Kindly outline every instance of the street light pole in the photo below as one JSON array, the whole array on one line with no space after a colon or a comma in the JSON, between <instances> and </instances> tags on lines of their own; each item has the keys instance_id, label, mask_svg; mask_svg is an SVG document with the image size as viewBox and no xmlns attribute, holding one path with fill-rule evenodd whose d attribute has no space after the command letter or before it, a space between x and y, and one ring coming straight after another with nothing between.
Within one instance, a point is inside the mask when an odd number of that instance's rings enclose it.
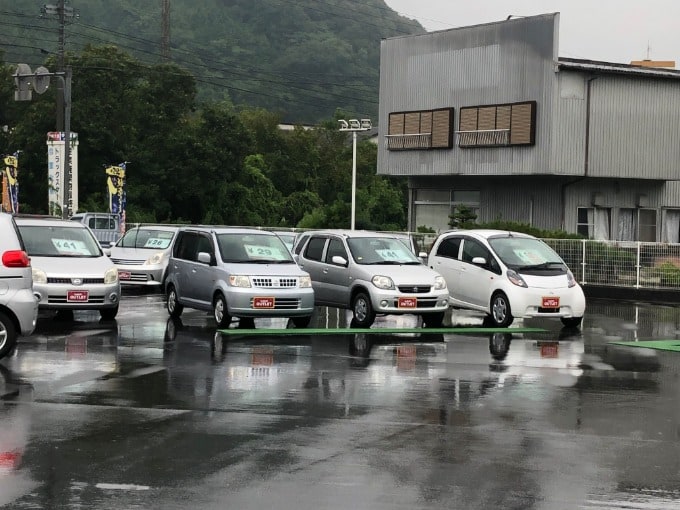
<instances>
[{"instance_id":1,"label":"street light pole","mask_svg":"<svg viewBox=\"0 0 680 510\"><path fill-rule=\"evenodd\" d=\"M338 121L341 126L339 131L351 131L353 136L353 151L352 174L351 203L351 230L355 230L356 206L356 177L357 155L357 131L366 131L372 129L372 124L370 119L363 119L359 120L355 119L349 119L349 121L343 120Z\"/></svg>"}]
</instances>

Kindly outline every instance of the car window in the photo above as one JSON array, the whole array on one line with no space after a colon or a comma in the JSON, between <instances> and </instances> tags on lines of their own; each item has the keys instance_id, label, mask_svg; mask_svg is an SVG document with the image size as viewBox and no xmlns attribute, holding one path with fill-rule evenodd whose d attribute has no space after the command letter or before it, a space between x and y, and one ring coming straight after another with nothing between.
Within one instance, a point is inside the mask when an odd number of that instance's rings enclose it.
<instances>
[{"instance_id":1,"label":"car window","mask_svg":"<svg viewBox=\"0 0 680 510\"><path fill-rule=\"evenodd\" d=\"M329 244L326 255L325 261L328 263L333 263L332 260L333 256L340 256L346 259L348 259L346 250L341 240L335 238L331 238Z\"/></svg>"},{"instance_id":2,"label":"car window","mask_svg":"<svg viewBox=\"0 0 680 510\"><path fill-rule=\"evenodd\" d=\"M295 240L294 251L295 255L299 255L299 254L304 246L306 241L309 236L309 234L300 234L300 236Z\"/></svg>"},{"instance_id":3,"label":"car window","mask_svg":"<svg viewBox=\"0 0 680 510\"><path fill-rule=\"evenodd\" d=\"M171 231L146 229L132 229L125 234L117 244L118 247L145 249L167 249L171 243L175 233Z\"/></svg>"},{"instance_id":4,"label":"car window","mask_svg":"<svg viewBox=\"0 0 680 510\"><path fill-rule=\"evenodd\" d=\"M221 257L224 262L241 263L294 263L289 250L279 236L270 234L238 233L224 233L216 235Z\"/></svg>"},{"instance_id":5,"label":"car window","mask_svg":"<svg viewBox=\"0 0 680 510\"><path fill-rule=\"evenodd\" d=\"M213 255L214 253L212 242L209 236L200 234L197 242L196 257L198 253L203 252Z\"/></svg>"},{"instance_id":6,"label":"car window","mask_svg":"<svg viewBox=\"0 0 680 510\"><path fill-rule=\"evenodd\" d=\"M25 244L27 253L31 256L64 257L98 257L103 255L98 243L87 228L45 225L18 225Z\"/></svg>"},{"instance_id":7,"label":"car window","mask_svg":"<svg viewBox=\"0 0 680 510\"><path fill-rule=\"evenodd\" d=\"M422 264L412 251L396 238L381 237L377 238L369 237L354 237L347 240L353 258L359 264Z\"/></svg>"},{"instance_id":8,"label":"car window","mask_svg":"<svg viewBox=\"0 0 680 510\"><path fill-rule=\"evenodd\" d=\"M553 269L558 270L563 266L563 262L557 253L541 240L533 238L513 237L504 237L500 238L493 238L489 240L491 246L505 264L509 267L517 269L518 268L540 265L552 265Z\"/></svg>"},{"instance_id":9,"label":"car window","mask_svg":"<svg viewBox=\"0 0 680 510\"><path fill-rule=\"evenodd\" d=\"M436 255L438 256L450 258L454 259L458 259L461 241L461 237L449 237L442 240L437 249Z\"/></svg>"},{"instance_id":10,"label":"car window","mask_svg":"<svg viewBox=\"0 0 680 510\"><path fill-rule=\"evenodd\" d=\"M173 256L176 258L186 260L195 260L197 251L198 234L190 232L181 232L179 235L177 244L174 250Z\"/></svg>"},{"instance_id":11,"label":"car window","mask_svg":"<svg viewBox=\"0 0 680 510\"><path fill-rule=\"evenodd\" d=\"M309 260L322 261L323 250L326 242L326 237L312 237L307 244L304 253L304 257Z\"/></svg>"},{"instance_id":12,"label":"car window","mask_svg":"<svg viewBox=\"0 0 680 510\"><path fill-rule=\"evenodd\" d=\"M473 258L478 257L482 257L488 260L489 252L482 244L474 240L469 239L465 239L463 245L463 249L461 259L466 262L472 262Z\"/></svg>"}]
</instances>

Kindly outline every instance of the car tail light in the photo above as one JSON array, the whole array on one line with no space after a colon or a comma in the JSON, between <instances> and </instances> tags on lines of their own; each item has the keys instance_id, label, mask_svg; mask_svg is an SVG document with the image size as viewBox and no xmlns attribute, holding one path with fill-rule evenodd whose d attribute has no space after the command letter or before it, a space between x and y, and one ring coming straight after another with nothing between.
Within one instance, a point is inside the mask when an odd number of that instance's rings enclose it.
<instances>
[{"instance_id":1,"label":"car tail light","mask_svg":"<svg viewBox=\"0 0 680 510\"><path fill-rule=\"evenodd\" d=\"M6 267L30 267L30 260L26 252L21 250L12 250L2 253L2 264Z\"/></svg>"}]
</instances>

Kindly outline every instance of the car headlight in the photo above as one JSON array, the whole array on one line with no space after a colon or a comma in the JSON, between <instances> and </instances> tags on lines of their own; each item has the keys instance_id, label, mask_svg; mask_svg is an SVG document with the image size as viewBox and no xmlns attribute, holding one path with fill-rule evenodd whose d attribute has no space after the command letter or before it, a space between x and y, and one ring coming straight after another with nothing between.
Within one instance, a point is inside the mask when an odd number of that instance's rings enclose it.
<instances>
[{"instance_id":1,"label":"car headlight","mask_svg":"<svg viewBox=\"0 0 680 510\"><path fill-rule=\"evenodd\" d=\"M299 287L302 288L311 288L312 284L311 277L307 275L308 276L301 276L299 279Z\"/></svg>"},{"instance_id":2,"label":"car headlight","mask_svg":"<svg viewBox=\"0 0 680 510\"><path fill-rule=\"evenodd\" d=\"M395 288L393 281L390 277L377 275L372 278L372 284L379 288L387 290Z\"/></svg>"},{"instance_id":3,"label":"car headlight","mask_svg":"<svg viewBox=\"0 0 680 510\"><path fill-rule=\"evenodd\" d=\"M248 276L242 275L231 275L229 278L229 282L231 286L236 287L248 288L251 287L250 280Z\"/></svg>"},{"instance_id":4,"label":"car headlight","mask_svg":"<svg viewBox=\"0 0 680 510\"><path fill-rule=\"evenodd\" d=\"M435 282L434 289L437 290L441 290L446 289L447 285L445 279L441 276L436 276L435 278Z\"/></svg>"},{"instance_id":5,"label":"car headlight","mask_svg":"<svg viewBox=\"0 0 680 510\"><path fill-rule=\"evenodd\" d=\"M516 272L514 270L508 269L507 274L508 280L513 284L517 286L527 288L528 286L522 277Z\"/></svg>"},{"instance_id":6,"label":"car headlight","mask_svg":"<svg viewBox=\"0 0 680 510\"><path fill-rule=\"evenodd\" d=\"M104 276L104 283L107 284L112 284L117 282L118 280L118 272L116 267L114 267L107 270Z\"/></svg>"},{"instance_id":7,"label":"car headlight","mask_svg":"<svg viewBox=\"0 0 680 510\"><path fill-rule=\"evenodd\" d=\"M144 263L146 265L155 265L159 264L163 261L165 257L165 253L163 252L158 252L160 253L156 253L147 259Z\"/></svg>"},{"instance_id":8,"label":"car headlight","mask_svg":"<svg viewBox=\"0 0 680 510\"><path fill-rule=\"evenodd\" d=\"M568 287L570 288L575 287L577 283L571 271L569 270L567 271Z\"/></svg>"},{"instance_id":9,"label":"car headlight","mask_svg":"<svg viewBox=\"0 0 680 510\"><path fill-rule=\"evenodd\" d=\"M34 283L41 284L46 284L47 282L47 277L46 273L42 270L35 267L32 267L32 278Z\"/></svg>"}]
</instances>

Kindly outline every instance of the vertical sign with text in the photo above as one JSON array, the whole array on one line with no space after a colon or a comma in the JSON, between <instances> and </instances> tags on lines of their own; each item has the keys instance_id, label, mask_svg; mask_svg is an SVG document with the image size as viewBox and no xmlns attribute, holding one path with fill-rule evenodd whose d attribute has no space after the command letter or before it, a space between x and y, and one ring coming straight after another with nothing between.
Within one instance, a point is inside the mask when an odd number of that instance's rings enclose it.
<instances>
[{"instance_id":1,"label":"vertical sign with text","mask_svg":"<svg viewBox=\"0 0 680 510\"><path fill-rule=\"evenodd\" d=\"M68 167L65 163L65 132L47 132L48 160L48 212L50 215L61 216L62 210L66 199L70 200L70 211L74 213L78 211L78 133L70 132L71 143L70 152L71 159L70 172L70 188L66 194L63 186L64 180L64 173Z\"/></svg>"}]
</instances>

